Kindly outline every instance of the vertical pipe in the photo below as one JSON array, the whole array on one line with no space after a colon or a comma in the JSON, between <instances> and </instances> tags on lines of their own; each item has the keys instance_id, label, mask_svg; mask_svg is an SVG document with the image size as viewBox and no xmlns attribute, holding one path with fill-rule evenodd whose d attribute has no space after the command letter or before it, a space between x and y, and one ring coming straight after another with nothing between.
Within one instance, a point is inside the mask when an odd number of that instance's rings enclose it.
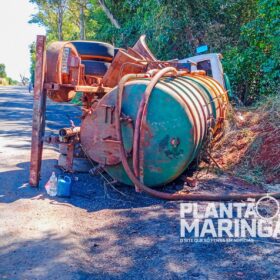
<instances>
[{"instance_id":1,"label":"vertical pipe","mask_svg":"<svg viewBox=\"0 0 280 280\"><path fill-rule=\"evenodd\" d=\"M44 83L45 65L45 57L46 37L38 34L36 45L36 60L35 75L34 96L33 109L32 132L31 157L30 162L30 175L29 182L32 187L37 187L39 183L40 177L41 162L42 158L43 142L43 138L45 127L45 120L46 98L46 92L43 88Z\"/></svg>"}]
</instances>

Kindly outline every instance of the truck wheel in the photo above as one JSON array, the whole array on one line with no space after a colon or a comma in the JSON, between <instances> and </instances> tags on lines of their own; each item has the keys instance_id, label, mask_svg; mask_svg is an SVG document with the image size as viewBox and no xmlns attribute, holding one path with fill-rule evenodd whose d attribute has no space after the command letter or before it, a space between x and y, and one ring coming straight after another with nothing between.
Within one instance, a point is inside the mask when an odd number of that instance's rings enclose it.
<instances>
[{"instance_id":1,"label":"truck wheel","mask_svg":"<svg viewBox=\"0 0 280 280\"><path fill-rule=\"evenodd\" d=\"M104 76L107 71L109 68L111 64L112 63L98 61L86 60L82 60L82 62L81 63L85 65L85 74L87 75L100 76Z\"/></svg>"},{"instance_id":2,"label":"truck wheel","mask_svg":"<svg viewBox=\"0 0 280 280\"><path fill-rule=\"evenodd\" d=\"M71 41L71 42L76 48L78 52L82 59L87 59L85 60L91 59L105 61L112 61L114 57L115 53L115 48L111 45L107 43L94 41Z\"/></svg>"},{"instance_id":3,"label":"truck wheel","mask_svg":"<svg viewBox=\"0 0 280 280\"><path fill-rule=\"evenodd\" d=\"M114 48L114 56L116 56L120 48Z\"/></svg>"}]
</instances>

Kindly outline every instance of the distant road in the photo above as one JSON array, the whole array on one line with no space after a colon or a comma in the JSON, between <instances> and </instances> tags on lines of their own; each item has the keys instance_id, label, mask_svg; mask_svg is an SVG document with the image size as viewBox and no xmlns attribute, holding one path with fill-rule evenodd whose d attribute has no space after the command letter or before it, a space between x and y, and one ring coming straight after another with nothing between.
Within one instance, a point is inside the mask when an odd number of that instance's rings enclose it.
<instances>
[{"instance_id":1,"label":"distant road","mask_svg":"<svg viewBox=\"0 0 280 280\"><path fill-rule=\"evenodd\" d=\"M30 161L30 157L31 133L32 129L33 96L33 93L29 93L27 87L22 87L9 86L5 87L0 87L0 168L0 172L16 169L18 164L24 164ZM55 103L48 100L47 104L46 133L53 132L57 133L58 129L62 127L66 127L70 126L69 118L73 119L75 123L79 123L79 109L71 104L65 104ZM53 146L45 146L44 157L53 159L57 159L57 153ZM19 179L17 175L9 180L9 184L20 184L24 181L28 181L28 172L25 174L21 174ZM1 172L0 176L4 176Z\"/></svg>"}]
</instances>

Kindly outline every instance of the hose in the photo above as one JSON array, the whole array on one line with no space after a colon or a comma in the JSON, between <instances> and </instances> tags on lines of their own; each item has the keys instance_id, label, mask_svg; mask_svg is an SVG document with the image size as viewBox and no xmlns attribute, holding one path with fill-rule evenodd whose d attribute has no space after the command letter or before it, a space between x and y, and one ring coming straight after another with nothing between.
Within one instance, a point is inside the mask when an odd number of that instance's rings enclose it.
<instances>
[{"instance_id":1,"label":"hose","mask_svg":"<svg viewBox=\"0 0 280 280\"><path fill-rule=\"evenodd\" d=\"M155 190L143 184L137 177L139 174L139 170L137 173L138 165L137 161L134 157L136 156L139 145L139 135L137 132L140 128L141 123L140 118L143 114L144 109L147 104L148 99L154 87L159 79L168 73L178 74L175 68L171 67L167 67L157 72L146 89L137 114L137 122L135 130L135 134L133 144L135 144L134 151L133 163L134 171L131 168L128 162L126 152L124 146L122 134L120 118L122 102L122 97L126 81L131 80L131 79L148 77L148 74L128 74L121 79L119 84L116 105L115 111L116 131L117 137L120 143L120 154L123 167L127 175L135 186L136 189L143 191L152 196L160 199L178 201L178 200L189 201L237 201L247 200L249 198L254 199L258 199L266 195L272 196L278 199L280 198L280 192L268 193L246 193L242 194L238 193L218 194L212 194L198 193L194 194L177 192L172 194Z\"/></svg>"}]
</instances>

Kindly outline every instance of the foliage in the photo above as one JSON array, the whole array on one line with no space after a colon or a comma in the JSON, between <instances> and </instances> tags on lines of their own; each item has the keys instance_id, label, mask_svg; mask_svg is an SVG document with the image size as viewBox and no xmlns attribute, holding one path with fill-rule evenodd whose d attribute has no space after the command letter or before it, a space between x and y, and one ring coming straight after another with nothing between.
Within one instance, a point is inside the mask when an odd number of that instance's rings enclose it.
<instances>
[{"instance_id":1,"label":"foliage","mask_svg":"<svg viewBox=\"0 0 280 280\"><path fill-rule=\"evenodd\" d=\"M5 64L0 64L0 78L5 78L7 76L5 68Z\"/></svg>"},{"instance_id":2,"label":"foliage","mask_svg":"<svg viewBox=\"0 0 280 280\"><path fill-rule=\"evenodd\" d=\"M80 38L80 30L82 17L81 16L81 11L83 14L83 20L85 20L85 26L87 26L88 16L89 13L88 8L90 8L89 2L86 0L28 0L37 6L37 13L33 14L30 19L29 23L34 23L45 27L47 32L48 41L63 40L72 40ZM80 8L83 7L82 11Z\"/></svg>"},{"instance_id":3,"label":"foliage","mask_svg":"<svg viewBox=\"0 0 280 280\"><path fill-rule=\"evenodd\" d=\"M111 22L100 5L100 0L29 0L38 6L38 12L32 17L31 22L43 25L47 28L49 41L59 39L58 33L58 14L59 6L63 5L63 23L62 36L64 40L77 39L81 37L81 5L83 5L83 15L86 39L99 40L109 42L119 47L125 47L132 46L137 40L141 34L147 34L147 43L157 58L162 59L183 58L194 55L196 47L201 44L207 44L211 52L221 52L224 56L224 67L232 83L235 93L247 104L251 103L263 95L279 92L279 83L280 69L279 64L280 0L194 0L190 1L176 0L125 0L121 1L115 0L102 1L119 24L121 28L116 28Z\"/></svg>"},{"instance_id":4,"label":"foliage","mask_svg":"<svg viewBox=\"0 0 280 280\"><path fill-rule=\"evenodd\" d=\"M18 81L11 79L13 78L8 77L6 78L8 85L17 85L18 83Z\"/></svg>"},{"instance_id":5,"label":"foliage","mask_svg":"<svg viewBox=\"0 0 280 280\"><path fill-rule=\"evenodd\" d=\"M6 68L5 64L1 63L0 64L0 85L13 85L17 84L17 81L16 81L11 78L7 76L6 72Z\"/></svg>"},{"instance_id":6,"label":"foliage","mask_svg":"<svg viewBox=\"0 0 280 280\"><path fill-rule=\"evenodd\" d=\"M34 85L35 74L35 70L36 54L36 46L34 41L29 47L30 57L31 61L30 62L30 82Z\"/></svg>"},{"instance_id":7,"label":"foliage","mask_svg":"<svg viewBox=\"0 0 280 280\"><path fill-rule=\"evenodd\" d=\"M238 93L245 104L249 104L261 97L262 95L279 94L280 70L280 0L260 0L257 4L257 12L255 18L242 26L241 33L238 44L234 47L229 47L225 52L225 67L230 76L232 82L236 92Z\"/></svg>"}]
</instances>

